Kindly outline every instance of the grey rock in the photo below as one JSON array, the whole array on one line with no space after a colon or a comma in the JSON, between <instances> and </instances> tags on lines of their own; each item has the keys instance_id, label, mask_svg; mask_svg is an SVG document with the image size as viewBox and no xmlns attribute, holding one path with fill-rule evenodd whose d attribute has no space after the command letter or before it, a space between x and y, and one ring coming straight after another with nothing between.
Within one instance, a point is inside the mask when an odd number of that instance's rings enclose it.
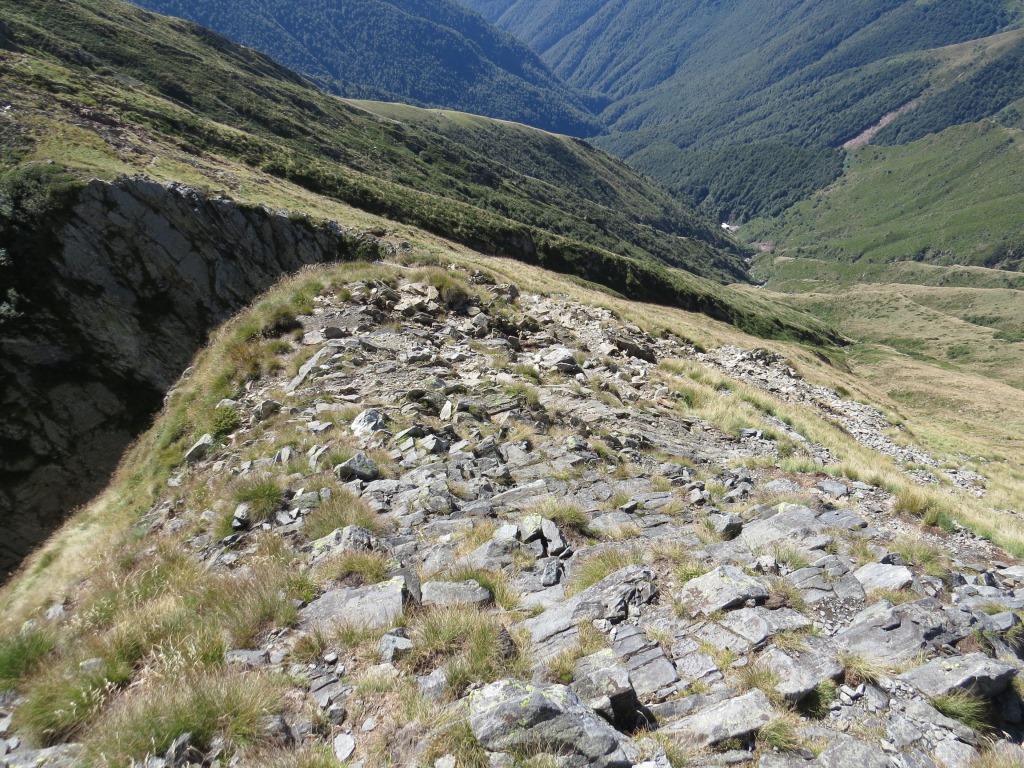
<instances>
[{"instance_id":1,"label":"grey rock","mask_svg":"<svg viewBox=\"0 0 1024 768\"><path fill-rule=\"evenodd\" d=\"M797 544L804 538L820 533L825 527L813 510L801 505L783 503L766 511L767 516L761 516L745 525L739 537L754 553L767 548L772 544L783 541L792 544Z\"/></svg>"},{"instance_id":2,"label":"grey rock","mask_svg":"<svg viewBox=\"0 0 1024 768\"><path fill-rule=\"evenodd\" d=\"M596 768L632 768L637 754L629 739L591 711L569 688L560 685L542 686L516 681L503 680L488 685L471 693L469 699L470 725L479 743L487 750L497 752L514 751L525 748L558 755L577 755Z\"/></svg>"},{"instance_id":3,"label":"grey rock","mask_svg":"<svg viewBox=\"0 0 1024 768\"><path fill-rule=\"evenodd\" d=\"M844 484L840 482L832 480L827 480L816 483L816 487L825 493L835 498L841 498L849 495L849 488Z\"/></svg>"},{"instance_id":4,"label":"grey rock","mask_svg":"<svg viewBox=\"0 0 1024 768\"><path fill-rule=\"evenodd\" d=\"M772 721L774 714L770 703L764 692L755 689L737 697L718 703L664 727L665 731L698 748L706 748L730 739L744 737L754 733Z\"/></svg>"},{"instance_id":5,"label":"grey rock","mask_svg":"<svg viewBox=\"0 0 1024 768\"><path fill-rule=\"evenodd\" d=\"M948 739L938 743L933 751L933 755L938 768L970 768L975 762L979 755L978 751L971 746L954 739Z\"/></svg>"},{"instance_id":6,"label":"grey rock","mask_svg":"<svg viewBox=\"0 0 1024 768\"><path fill-rule=\"evenodd\" d=\"M770 610L762 606L751 608L745 608L730 612L719 622L722 626L746 639L755 646L760 646L771 637L781 632L802 630L811 626L812 622L803 614L788 608Z\"/></svg>"},{"instance_id":7,"label":"grey rock","mask_svg":"<svg viewBox=\"0 0 1024 768\"><path fill-rule=\"evenodd\" d=\"M378 644L378 651L383 662L393 662L402 658L412 651L414 646L413 642L407 637L402 630L396 630L384 634Z\"/></svg>"},{"instance_id":8,"label":"grey rock","mask_svg":"<svg viewBox=\"0 0 1024 768\"><path fill-rule=\"evenodd\" d=\"M989 657L981 653L973 653L963 656L941 657L903 673L899 678L931 698L947 694L959 689L964 690L985 698L992 698L1005 690L1017 673L1017 667Z\"/></svg>"},{"instance_id":9,"label":"grey rock","mask_svg":"<svg viewBox=\"0 0 1024 768\"><path fill-rule=\"evenodd\" d=\"M196 463L206 458L215 444L213 436L207 433L203 435L200 439L187 450L184 457L187 463Z\"/></svg>"},{"instance_id":10,"label":"grey rock","mask_svg":"<svg viewBox=\"0 0 1024 768\"><path fill-rule=\"evenodd\" d=\"M431 581L423 583L421 589L421 601L424 606L448 606L483 605L492 601L493 596L490 590L482 586L472 579L459 582Z\"/></svg>"},{"instance_id":11,"label":"grey rock","mask_svg":"<svg viewBox=\"0 0 1024 768\"><path fill-rule=\"evenodd\" d=\"M281 403L271 399L266 399L259 403L254 410L254 414L258 420L264 420L277 413L281 410Z\"/></svg>"},{"instance_id":12,"label":"grey rock","mask_svg":"<svg viewBox=\"0 0 1024 768\"><path fill-rule=\"evenodd\" d=\"M733 566L721 566L706 574L686 582L680 594L680 599L691 616L712 614L718 611L743 605L749 600L763 602L768 596L768 591L760 581Z\"/></svg>"},{"instance_id":13,"label":"grey rock","mask_svg":"<svg viewBox=\"0 0 1024 768\"><path fill-rule=\"evenodd\" d=\"M306 630L319 625L337 626L350 625L372 628L386 626L402 616L408 594L404 577L396 577L380 584L354 588L344 588L331 590L302 609L299 616L300 627Z\"/></svg>"},{"instance_id":14,"label":"grey rock","mask_svg":"<svg viewBox=\"0 0 1024 768\"><path fill-rule=\"evenodd\" d=\"M560 582L563 571L563 567L560 561L554 558L548 558L544 563L541 581L543 587L550 587L556 585Z\"/></svg>"},{"instance_id":15,"label":"grey rock","mask_svg":"<svg viewBox=\"0 0 1024 768\"><path fill-rule=\"evenodd\" d=\"M364 437L386 429L386 418L383 413L375 409L366 409L359 413L352 421L350 425L353 434L360 437Z\"/></svg>"},{"instance_id":16,"label":"grey rock","mask_svg":"<svg viewBox=\"0 0 1024 768\"><path fill-rule=\"evenodd\" d=\"M538 616L517 624L529 633L535 661L542 662L575 644L578 638L578 626L581 622L602 619L616 624L627 618L631 606L640 606L649 602L658 594L653 582L655 575L652 570L639 566L629 566L612 574L567 600L553 606Z\"/></svg>"},{"instance_id":17,"label":"grey rock","mask_svg":"<svg viewBox=\"0 0 1024 768\"><path fill-rule=\"evenodd\" d=\"M380 476L378 465L363 452L357 452L353 457L334 468L335 474L343 481L357 479L365 481L374 481Z\"/></svg>"},{"instance_id":18,"label":"grey rock","mask_svg":"<svg viewBox=\"0 0 1024 768\"><path fill-rule=\"evenodd\" d=\"M812 765L816 768L872 768L891 768L891 763L888 756L877 747L870 744L837 734L832 736L828 744Z\"/></svg>"},{"instance_id":19,"label":"grey rock","mask_svg":"<svg viewBox=\"0 0 1024 768\"><path fill-rule=\"evenodd\" d=\"M576 662L573 682L571 687L587 705L621 730L630 730L636 727L640 704L630 679L629 671L610 648L582 658Z\"/></svg>"},{"instance_id":20,"label":"grey rock","mask_svg":"<svg viewBox=\"0 0 1024 768\"><path fill-rule=\"evenodd\" d=\"M835 650L829 643L818 638L809 637L804 640L804 650L788 654L775 647L769 648L760 658L757 663L762 664L775 673L778 678L775 688L788 702L798 702L814 691L817 686L829 680L836 680L844 673L844 667L838 662Z\"/></svg>"},{"instance_id":21,"label":"grey rock","mask_svg":"<svg viewBox=\"0 0 1024 768\"><path fill-rule=\"evenodd\" d=\"M80 744L64 744L53 747L36 750L28 750L20 749L0 758L0 768L77 768L82 765L83 749Z\"/></svg>"},{"instance_id":22,"label":"grey rock","mask_svg":"<svg viewBox=\"0 0 1024 768\"><path fill-rule=\"evenodd\" d=\"M741 533L743 526L743 520L739 515L732 513L713 512L708 514L706 519L712 530L719 535L728 539L734 538Z\"/></svg>"},{"instance_id":23,"label":"grey rock","mask_svg":"<svg viewBox=\"0 0 1024 768\"><path fill-rule=\"evenodd\" d=\"M853 574L861 584L866 592L877 590L899 590L909 586L913 581L913 574L907 566L887 565L879 563L869 563L856 570Z\"/></svg>"},{"instance_id":24,"label":"grey rock","mask_svg":"<svg viewBox=\"0 0 1024 768\"><path fill-rule=\"evenodd\" d=\"M345 761L354 753L356 746L354 738L349 734L342 733L336 736L333 741L333 750L336 757L339 761Z\"/></svg>"}]
</instances>

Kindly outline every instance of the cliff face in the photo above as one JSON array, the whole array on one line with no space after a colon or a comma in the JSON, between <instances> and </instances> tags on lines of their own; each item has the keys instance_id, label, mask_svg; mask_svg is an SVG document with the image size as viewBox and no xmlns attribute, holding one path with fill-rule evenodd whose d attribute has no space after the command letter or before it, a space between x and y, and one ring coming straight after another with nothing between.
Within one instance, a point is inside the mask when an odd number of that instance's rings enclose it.
<instances>
[{"instance_id":1,"label":"cliff face","mask_svg":"<svg viewBox=\"0 0 1024 768\"><path fill-rule=\"evenodd\" d=\"M26 316L0 336L0 527L0 572L7 573L73 509L100 490L132 437L147 425L165 393L206 338L209 331L287 273L313 263L381 254L382 244L332 223L321 225L262 208L245 208L225 198L208 198L196 190L178 185L166 186L142 179L126 179L111 183L95 180L87 184L56 234L59 245L35 270L33 295Z\"/></svg>"}]
</instances>

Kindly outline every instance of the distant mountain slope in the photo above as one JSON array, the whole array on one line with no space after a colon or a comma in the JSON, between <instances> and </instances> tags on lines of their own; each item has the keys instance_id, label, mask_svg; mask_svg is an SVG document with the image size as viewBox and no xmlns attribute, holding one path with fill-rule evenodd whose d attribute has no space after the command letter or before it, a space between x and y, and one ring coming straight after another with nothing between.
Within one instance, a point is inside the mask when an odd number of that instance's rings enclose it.
<instances>
[{"instance_id":1,"label":"distant mountain slope","mask_svg":"<svg viewBox=\"0 0 1024 768\"><path fill-rule=\"evenodd\" d=\"M559 76L580 89L599 92L611 101L602 114L611 131L596 142L675 187L714 214L728 219L775 212L835 178L842 168L836 149L916 98L921 101L878 134L876 141L903 141L994 113L1024 94L1024 49L1015 35L997 37L1020 21L1020 8L999 0L953 0L923 3L912 0L872 0L855 4L836 0L785 0L773 4L746 0L625 3L608 0L516 0L512 2L465 0L492 21L529 43ZM952 54L946 48L967 43Z\"/></svg>"},{"instance_id":2,"label":"distant mountain slope","mask_svg":"<svg viewBox=\"0 0 1024 768\"><path fill-rule=\"evenodd\" d=\"M138 5L157 12L189 19L264 53L342 96L410 101L422 105L435 105L521 122L561 133L584 136L596 131L599 125L577 94L560 82L529 48L489 25L480 16L449 0L310 0L302 3L285 0L135 0Z\"/></svg>"},{"instance_id":3,"label":"distant mountain slope","mask_svg":"<svg viewBox=\"0 0 1024 768\"><path fill-rule=\"evenodd\" d=\"M883 147L867 146L853 152L849 171L834 184L773 220L751 222L743 231L749 238L776 243L778 253L851 263L850 271L869 270L874 263L912 261L943 265L967 265L1020 271L1024 265L1024 196L1019 182L1024 172L1024 132L989 121L953 127L902 146Z\"/></svg>"}]
</instances>

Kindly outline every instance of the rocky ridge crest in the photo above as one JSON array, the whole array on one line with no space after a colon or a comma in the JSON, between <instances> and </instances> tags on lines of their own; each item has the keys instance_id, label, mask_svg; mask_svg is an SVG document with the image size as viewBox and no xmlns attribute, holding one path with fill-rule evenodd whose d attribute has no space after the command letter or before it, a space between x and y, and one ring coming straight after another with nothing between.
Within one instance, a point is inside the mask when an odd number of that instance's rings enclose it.
<instances>
[{"instance_id":1,"label":"rocky ridge crest","mask_svg":"<svg viewBox=\"0 0 1024 768\"><path fill-rule=\"evenodd\" d=\"M413 272L396 268L397 278L349 283L322 294L287 346L294 370L249 382L239 396L218 405L234 426L225 436L203 435L186 453L163 498L146 517L142 569L167 546L182 547L201 570L246 590L271 544L311 586L294 601L295 615L227 651L225 662L241 676L289 675L288 707L265 718L255 740L293 751L323 744L348 765L520 765L549 754L559 766L757 766L761 768L968 768L982 751L1000 750L1017 760L1023 714L1016 679L1023 649L1024 568L970 533L942 534L895 515L892 494L866 483L781 470L782 435L827 469L831 457L780 421L777 435L752 427L731 434L692 414L671 373L710 363L798 400L809 387L772 355L735 349L704 353L677 337L654 338L605 310L493 283L487 276ZM242 764L232 745L175 732L173 744L146 757L147 766ZM15 738L6 740L0 766L62 765L79 753L75 743L33 752ZM942 713L964 699L989 709L988 724L971 727ZM432 708L433 718L398 715L393 699L403 690ZM77 618L73 599L38 621L60 624ZM878 429L878 411L846 408L850 420ZM4 704L18 723L19 700Z\"/></svg>"}]
</instances>

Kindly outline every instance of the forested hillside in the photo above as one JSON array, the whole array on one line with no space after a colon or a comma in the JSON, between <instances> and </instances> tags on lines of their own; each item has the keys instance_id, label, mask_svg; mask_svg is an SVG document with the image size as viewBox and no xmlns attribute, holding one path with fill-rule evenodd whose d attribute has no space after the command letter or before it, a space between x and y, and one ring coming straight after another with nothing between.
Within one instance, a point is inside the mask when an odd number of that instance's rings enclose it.
<instances>
[{"instance_id":1,"label":"forested hillside","mask_svg":"<svg viewBox=\"0 0 1024 768\"><path fill-rule=\"evenodd\" d=\"M298 3L281 0L137 0L137 4L153 11L188 19L271 56L278 62L308 76L324 88L344 96L390 100L446 107L519 122L571 135L585 135L596 131L598 124L574 90L563 85L528 47L452 0L320 0Z\"/></svg>"},{"instance_id":2,"label":"forested hillside","mask_svg":"<svg viewBox=\"0 0 1024 768\"><path fill-rule=\"evenodd\" d=\"M940 3L882 0L851 4L837 0L762 3L749 0L634 3L504 0L465 0L490 20L529 43L558 75L579 89L599 92L610 100L602 115L610 130L596 142L671 185L715 215L730 220L777 213L785 206L835 179L842 167L836 150L908 103L915 105L877 135L875 141L900 142L996 113L1024 93L1024 62L1017 34L999 35L1019 23L1019 7L997 0L952 0Z\"/></svg>"}]
</instances>

